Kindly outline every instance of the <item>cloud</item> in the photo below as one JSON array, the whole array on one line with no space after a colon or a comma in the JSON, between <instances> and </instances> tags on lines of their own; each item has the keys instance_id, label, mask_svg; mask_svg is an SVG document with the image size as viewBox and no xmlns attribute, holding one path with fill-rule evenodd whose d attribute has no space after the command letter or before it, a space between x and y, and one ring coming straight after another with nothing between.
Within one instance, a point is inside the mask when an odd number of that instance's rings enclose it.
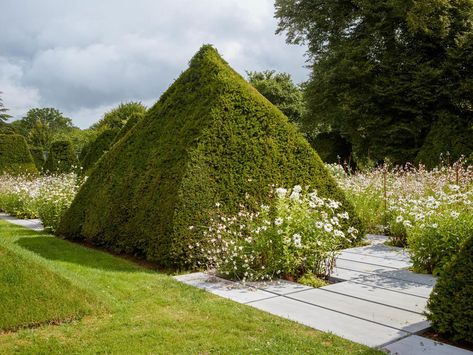
<instances>
[{"instance_id":1,"label":"cloud","mask_svg":"<svg viewBox=\"0 0 473 355\"><path fill-rule=\"evenodd\" d=\"M172 0L156 1L148 0L124 1L112 0L69 2L46 0L39 2L32 0L3 0L2 10L5 20L2 24L0 87L6 104L17 117L23 115L31 106L53 106L67 114L79 127L86 127L100 118L105 110L121 102L133 100L153 103L160 95L187 66L188 61L203 43L212 43L237 71L273 69L288 72L299 82L306 79L307 71L303 66L305 48L286 45L284 37L275 35L276 21L273 17L273 0L199 0Z\"/></svg>"}]
</instances>

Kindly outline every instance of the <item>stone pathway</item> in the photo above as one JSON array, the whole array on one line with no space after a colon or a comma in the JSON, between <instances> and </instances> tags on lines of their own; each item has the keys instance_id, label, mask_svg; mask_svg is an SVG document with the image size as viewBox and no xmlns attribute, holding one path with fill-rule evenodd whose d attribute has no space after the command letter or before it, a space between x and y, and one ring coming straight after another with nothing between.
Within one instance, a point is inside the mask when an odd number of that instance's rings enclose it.
<instances>
[{"instance_id":1,"label":"stone pathway","mask_svg":"<svg viewBox=\"0 0 473 355\"><path fill-rule=\"evenodd\" d=\"M435 278L430 275L416 274L406 269L411 266L409 256L401 249L384 245L385 237L379 236L370 236L371 245L343 250L338 257L332 277L337 283L316 289L287 281L278 281L267 283L250 283L242 284L226 280L204 273L197 273L175 276L179 281L205 290L215 294L306 325L319 330L330 332L350 340L400 355L409 354L473 354L468 351L435 342L415 335L429 328L429 323L423 313L429 296L435 283Z\"/></svg>"},{"instance_id":2,"label":"stone pathway","mask_svg":"<svg viewBox=\"0 0 473 355\"><path fill-rule=\"evenodd\" d=\"M16 225L22 226L29 229L36 231L43 231L44 228L40 219L20 219L16 218L4 213L0 213L0 220L4 220Z\"/></svg>"}]
</instances>

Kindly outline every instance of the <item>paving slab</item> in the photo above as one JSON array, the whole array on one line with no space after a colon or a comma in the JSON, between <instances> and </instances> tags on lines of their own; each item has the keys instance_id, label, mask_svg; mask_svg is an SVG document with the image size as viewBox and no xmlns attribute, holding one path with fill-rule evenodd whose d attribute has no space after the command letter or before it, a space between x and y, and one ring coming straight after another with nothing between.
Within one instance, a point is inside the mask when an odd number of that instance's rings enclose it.
<instances>
[{"instance_id":1,"label":"paving slab","mask_svg":"<svg viewBox=\"0 0 473 355\"><path fill-rule=\"evenodd\" d=\"M359 277L353 277L350 281L357 283L383 288L403 293L421 297L428 298L433 288L432 286L403 280L390 278L386 278L380 275L370 274L372 275L363 275Z\"/></svg>"},{"instance_id":2,"label":"paving slab","mask_svg":"<svg viewBox=\"0 0 473 355\"><path fill-rule=\"evenodd\" d=\"M276 280L278 281L264 282L247 282L246 285L266 291L278 295L286 295L299 292L310 289L313 287L303 285L298 283L286 281L287 280Z\"/></svg>"},{"instance_id":3,"label":"paving slab","mask_svg":"<svg viewBox=\"0 0 473 355\"><path fill-rule=\"evenodd\" d=\"M360 279L367 276L371 275L373 274L369 274L362 272L344 269L342 268L334 267L330 275L329 279L332 281L336 282L347 281L351 280Z\"/></svg>"},{"instance_id":4,"label":"paving slab","mask_svg":"<svg viewBox=\"0 0 473 355\"><path fill-rule=\"evenodd\" d=\"M473 355L473 352L463 349L434 341L430 339L415 335L413 335L390 344L383 347L383 350L394 355Z\"/></svg>"},{"instance_id":5,"label":"paving slab","mask_svg":"<svg viewBox=\"0 0 473 355\"><path fill-rule=\"evenodd\" d=\"M384 258L398 260L408 262L410 262L410 258L407 252L401 248L389 246L382 244L376 244L372 245L345 249L344 252L372 256L380 258Z\"/></svg>"},{"instance_id":6,"label":"paving slab","mask_svg":"<svg viewBox=\"0 0 473 355\"><path fill-rule=\"evenodd\" d=\"M351 281L346 281L322 287L323 290L333 292L366 300L418 313L423 315L427 302L427 298L412 295L392 290L381 288L375 286L356 283Z\"/></svg>"},{"instance_id":7,"label":"paving slab","mask_svg":"<svg viewBox=\"0 0 473 355\"><path fill-rule=\"evenodd\" d=\"M340 268L367 273L378 273L387 271L398 270L400 269L384 266L349 260L341 259L337 258L335 265Z\"/></svg>"},{"instance_id":8,"label":"paving slab","mask_svg":"<svg viewBox=\"0 0 473 355\"><path fill-rule=\"evenodd\" d=\"M249 303L249 305L259 309L297 322L319 330L333 333L337 335L353 341L373 347L378 347L407 335L408 333L394 328L381 325L361 319L332 311L319 307L310 305L285 297L277 297L273 298Z\"/></svg>"},{"instance_id":9,"label":"paving slab","mask_svg":"<svg viewBox=\"0 0 473 355\"><path fill-rule=\"evenodd\" d=\"M42 222L38 219L19 219L17 218L4 213L0 213L0 219L4 220L13 224L17 225L36 231L43 231L44 229Z\"/></svg>"},{"instance_id":10,"label":"paving slab","mask_svg":"<svg viewBox=\"0 0 473 355\"><path fill-rule=\"evenodd\" d=\"M202 289L219 296L232 300L236 302L245 304L246 303L279 296L256 288L249 287L244 285L219 278L211 275L204 274L197 277L192 277L182 280L182 278L175 277L175 279L185 283L185 284Z\"/></svg>"},{"instance_id":11,"label":"paving slab","mask_svg":"<svg viewBox=\"0 0 473 355\"><path fill-rule=\"evenodd\" d=\"M424 315L404 310L341 294L327 291L322 288L318 289L313 289L289 295L287 297L337 312L341 313L401 330L412 333L427 329L430 325L426 320Z\"/></svg>"},{"instance_id":12,"label":"paving slab","mask_svg":"<svg viewBox=\"0 0 473 355\"><path fill-rule=\"evenodd\" d=\"M337 260L341 259L361 262L374 265L385 266L393 268L408 268L412 266L413 263L402 260L391 259L385 258L376 257L368 255L357 254L343 251L337 256Z\"/></svg>"},{"instance_id":13,"label":"paving slab","mask_svg":"<svg viewBox=\"0 0 473 355\"><path fill-rule=\"evenodd\" d=\"M428 285L431 286L435 285L436 279L431 275L414 273L408 270L402 269L396 269L353 261L341 259L336 259L336 272L333 272L332 276L343 280L343 275L344 271L340 270L341 269L354 272L352 273L346 273L347 280L351 280L355 275L362 276L368 274L374 274L381 275L386 278L391 278Z\"/></svg>"},{"instance_id":14,"label":"paving slab","mask_svg":"<svg viewBox=\"0 0 473 355\"><path fill-rule=\"evenodd\" d=\"M389 237L383 235L371 234L367 234L366 237L370 244L380 244L384 243L389 240Z\"/></svg>"}]
</instances>

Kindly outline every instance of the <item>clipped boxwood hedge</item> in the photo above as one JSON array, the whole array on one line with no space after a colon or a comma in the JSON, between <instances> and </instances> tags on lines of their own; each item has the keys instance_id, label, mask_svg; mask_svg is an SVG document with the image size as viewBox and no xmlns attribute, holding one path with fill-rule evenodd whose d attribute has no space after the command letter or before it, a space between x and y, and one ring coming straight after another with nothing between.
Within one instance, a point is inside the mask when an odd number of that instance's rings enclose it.
<instances>
[{"instance_id":1,"label":"clipped boxwood hedge","mask_svg":"<svg viewBox=\"0 0 473 355\"><path fill-rule=\"evenodd\" d=\"M59 141L52 142L47 159L44 166L44 170L51 173L68 173L73 171L77 169L78 165L77 157L75 151L71 142L67 140L63 140Z\"/></svg>"},{"instance_id":2,"label":"clipped boxwood hedge","mask_svg":"<svg viewBox=\"0 0 473 355\"><path fill-rule=\"evenodd\" d=\"M37 170L31 154L28 148L26 140L23 136L15 134L0 134L0 173L4 173L4 172L12 174L27 173L37 173Z\"/></svg>"},{"instance_id":3,"label":"clipped boxwood hedge","mask_svg":"<svg viewBox=\"0 0 473 355\"><path fill-rule=\"evenodd\" d=\"M29 149L34 161L36 168L41 171L43 169L45 162L44 149L40 147L30 147Z\"/></svg>"},{"instance_id":4,"label":"clipped boxwood hedge","mask_svg":"<svg viewBox=\"0 0 473 355\"><path fill-rule=\"evenodd\" d=\"M471 124L473 117L466 115L460 119L458 116L452 117L447 116L439 118L432 126L416 158L416 162L424 164L428 168L435 168L441 161L441 155L444 160L448 153L450 162L454 162L462 156L468 157L471 154L473 154L473 127Z\"/></svg>"},{"instance_id":5,"label":"clipped boxwood hedge","mask_svg":"<svg viewBox=\"0 0 473 355\"><path fill-rule=\"evenodd\" d=\"M431 295L427 305L429 312L426 316L436 331L456 341L466 341L473 344L473 236L465 242L460 250L445 267L438 280Z\"/></svg>"},{"instance_id":6,"label":"clipped boxwood hedge","mask_svg":"<svg viewBox=\"0 0 473 355\"><path fill-rule=\"evenodd\" d=\"M316 188L320 194L340 201L351 216L355 215L354 210L327 170L317 154L298 130L283 114L229 66L212 46L206 45L191 60L190 65L128 134L120 140L99 161L63 218L57 233L69 239L82 239L123 252L141 255L164 266L187 267L188 245L203 240L202 229L189 227L207 225L219 201L222 212L236 213L241 203L255 207L267 202L271 185L289 187L299 184ZM359 220L354 216L355 227Z\"/></svg>"},{"instance_id":7,"label":"clipped boxwood hedge","mask_svg":"<svg viewBox=\"0 0 473 355\"><path fill-rule=\"evenodd\" d=\"M82 168L84 173L88 175L95 164L102 156L106 152L109 150L115 138L119 131L118 129L106 129L93 141L83 149L81 153L80 160Z\"/></svg>"}]
</instances>

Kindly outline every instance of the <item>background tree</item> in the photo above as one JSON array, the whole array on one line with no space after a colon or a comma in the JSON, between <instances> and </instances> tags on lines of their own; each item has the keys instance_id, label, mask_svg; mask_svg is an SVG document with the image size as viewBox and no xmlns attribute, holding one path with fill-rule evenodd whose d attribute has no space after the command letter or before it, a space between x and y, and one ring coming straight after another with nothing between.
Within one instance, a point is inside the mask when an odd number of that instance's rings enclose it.
<instances>
[{"instance_id":1,"label":"background tree","mask_svg":"<svg viewBox=\"0 0 473 355\"><path fill-rule=\"evenodd\" d=\"M41 147L45 150L49 150L51 144L57 134L68 132L74 128L71 118L64 117L61 112L54 108L35 108L29 110L23 119L13 122L12 124L21 134L25 136L30 146L37 147Z\"/></svg>"},{"instance_id":2,"label":"background tree","mask_svg":"<svg viewBox=\"0 0 473 355\"><path fill-rule=\"evenodd\" d=\"M294 123L300 123L306 110L306 107L302 91L300 86L294 84L289 73L276 73L273 69L261 72L253 71L247 71L248 80L253 87L254 87L272 103L276 106Z\"/></svg>"},{"instance_id":3,"label":"background tree","mask_svg":"<svg viewBox=\"0 0 473 355\"><path fill-rule=\"evenodd\" d=\"M115 129L119 130L124 126L129 118L135 113L140 114L144 114L146 111L146 107L142 103L138 102L130 102L126 103L121 103L119 106L104 114L103 118L96 123L89 127L94 130L101 131L108 129Z\"/></svg>"},{"instance_id":4,"label":"background tree","mask_svg":"<svg viewBox=\"0 0 473 355\"><path fill-rule=\"evenodd\" d=\"M0 122L4 122L8 120L11 116L6 113L8 110L8 108L4 107L4 104L2 98L0 97ZM0 96L2 93L0 90L0 92Z\"/></svg>"},{"instance_id":5,"label":"background tree","mask_svg":"<svg viewBox=\"0 0 473 355\"><path fill-rule=\"evenodd\" d=\"M473 119L471 87L473 72L471 53L473 2L469 0L425 0L421 1L387 0L345 0L324 2L308 0L276 0L276 16L279 21L277 32L286 32L288 42L296 44L307 43L312 69L312 74L307 86L306 95L310 111L306 124L321 127L327 127L332 131L338 132L351 143L356 158L360 161L366 160L381 161L387 158L396 163L414 160L433 124L447 116L460 125Z\"/></svg>"}]
</instances>

